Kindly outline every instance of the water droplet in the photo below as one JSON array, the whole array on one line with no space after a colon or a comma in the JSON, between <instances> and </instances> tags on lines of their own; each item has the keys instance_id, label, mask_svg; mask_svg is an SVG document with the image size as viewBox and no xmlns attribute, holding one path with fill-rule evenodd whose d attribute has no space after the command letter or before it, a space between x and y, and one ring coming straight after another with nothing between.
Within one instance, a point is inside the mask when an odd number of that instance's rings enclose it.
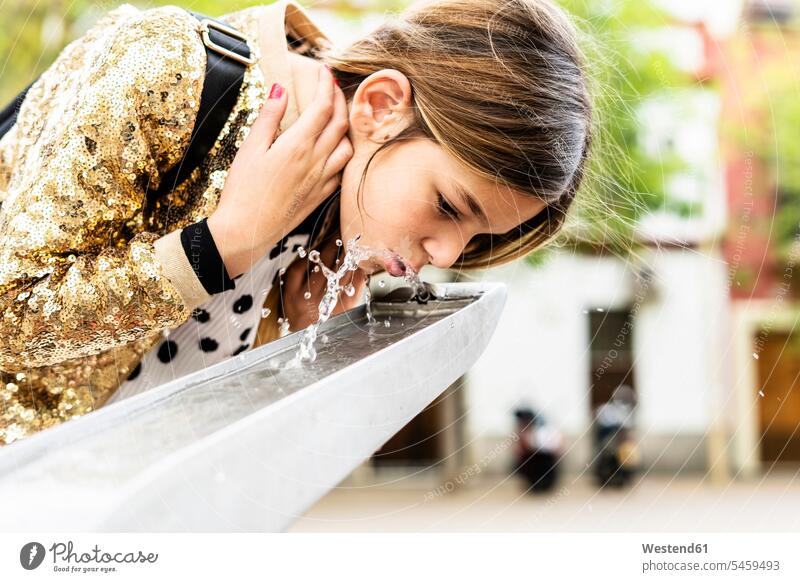
<instances>
[{"instance_id":1,"label":"water droplet","mask_svg":"<svg viewBox=\"0 0 800 582\"><path fill-rule=\"evenodd\" d=\"M300 258L305 258L307 253L306 253L305 249L302 246L298 248L298 254Z\"/></svg>"},{"instance_id":2,"label":"water droplet","mask_svg":"<svg viewBox=\"0 0 800 582\"><path fill-rule=\"evenodd\" d=\"M386 284L387 283L383 280L380 280L378 283L378 284L380 288L384 288Z\"/></svg>"},{"instance_id":3,"label":"water droplet","mask_svg":"<svg viewBox=\"0 0 800 582\"><path fill-rule=\"evenodd\" d=\"M602 312L605 310L601 307L597 307L596 310L598 312Z\"/></svg>"},{"instance_id":4,"label":"water droplet","mask_svg":"<svg viewBox=\"0 0 800 582\"><path fill-rule=\"evenodd\" d=\"M348 271L356 271L360 262L372 256L380 255L382 250L356 244L361 234L346 242L344 257L335 261L336 266L329 268L320 261L320 251L312 250L307 254L310 261L318 264L313 269L314 273L321 271L327 280L326 291L318 306L318 319L303 331L300 343L294 357L284 365L284 369L301 367L304 362L314 362L317 354L314 346L317 336L317 330L332 314L337 304L340 291L344 291L347 296L354 296L356 291L355 286L351 283L347 285L342 285L342 279ZM368 274L364 291L366 302L366 311L369 327L377 323L370 311L370 305L371 295L369 287L370 278ZM323 336L322 343L328 343L327 337ZM384 325L389 326L391 322L387 320Z\"/></svg>"},{"instance_id":5,"label":"water droplet","mask_svg":"<svg viewBox=\"0 0 800 582\"><path fill-rule=\"evenodd\" d=\"M261 313L261 317L264 318L268 317L270 315L271 311L269 308L262 308Z\"/></svg>"},{"instance_id":6,"label":"water droplet","mask_svg":"<svg viewBox=\"0 0 800 582\"><path fill-rule=\"evenodd\" d=\"M281 276L285 274L286 273L286 269L285 267L281 267L279 271L279 275Z\"/></svg>"},{"instance_id":7,"label":"water droplet","mask_svg":"<svg viewBox=\"0 0 800 582\"><path fill-rule=\"evenodd\" d=\"M311 298L311 293L308 291L307 290L304 294L304 298L308 300L309 299Z\"/></svg>"},{"instance_id":8,"label":"water droplet","mask_svg":"<svg viewBox=\"0 0 800 582\"><path fill-rule=\"evenodd\" d=\"M282 287L284 285L284 281L283 280L279 280L281 281L279 282Z\"/></svg>"},{"instance_id":9,"label":"water droplet","mask_svg":"<svg viewBox=\"0 0 800 582\"><path fill-rule=\"evenodd\" d=\"M335 243L337 247L341 247L342 245L343 244L341 239L336 239Z\"/></svg>"},{"instance_id":10,"label":"water droplet","mask_svg":"<svg viewBox=\"0 0 800 582\"><path fill-rule=\"evenodd\" d=\"M760 356L756 353L753 353L753 357L754 359L758 359L759 357Z\"/></svg>"},{"instance_id":11,"label":"water droplet","mask_svg":"<svg viewBox=\"0 0 800 582\"><path fill-rule=\"evenodd\" d=\"M170 334L170 330L169 328L165 328L162 332L162 336L166 338L167 336L168 338Z\"/></svg>"},{"instance_id":12,"label":"water droplet","mask_svg":"<svg viewBox=\"0 0 800 582\"><path fill-rule=\"evenodd\" d=\"M761 390L759 390L759 396L763 398L765 395L763 391Z\"/></svg>"}]
</instances>

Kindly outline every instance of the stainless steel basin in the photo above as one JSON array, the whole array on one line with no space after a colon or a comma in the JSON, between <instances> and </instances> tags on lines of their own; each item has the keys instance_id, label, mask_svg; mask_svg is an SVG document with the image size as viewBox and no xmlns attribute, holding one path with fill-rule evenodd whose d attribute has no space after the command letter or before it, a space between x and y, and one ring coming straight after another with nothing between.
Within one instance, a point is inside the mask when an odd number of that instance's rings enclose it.
<instances>
[{"instance_id":1,"label":"stainless steel basin","mask_svg":"<svg viewBox=\"0 0 800 582\"><path fill-rule=\"evenodd\" d=\"M330 319L319 330L316 361L298 369L276 369L275 364L292 359L302 332L297 332L206 369L113 404L0 449L0 531L282 531L382 445L475 362L491 338L505 302L506 290L504 284L455 283L429 286L435 296L421 303L398 291L372 302L372 312L379 325L368 325L365 305Z\"/></svg>"}]
</instances>

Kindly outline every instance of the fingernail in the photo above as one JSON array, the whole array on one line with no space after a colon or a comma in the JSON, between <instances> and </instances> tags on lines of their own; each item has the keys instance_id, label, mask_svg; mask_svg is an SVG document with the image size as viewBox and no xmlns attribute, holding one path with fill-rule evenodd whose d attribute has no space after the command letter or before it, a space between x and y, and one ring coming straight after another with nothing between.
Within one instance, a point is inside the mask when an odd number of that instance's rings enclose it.
<instances>
[{"instance_id":1,"label":"fingernail","mask_svg":"<svg viewBox=\"0 0 800 582\"><path fill-rule=\"evenodd\" d=\"M338 86L339 86L339 82L338 81L333 73L332 69L329 64L324 64L325 68L327 68L327 69L331 75L334 83Z\"/></svg>"},{"instance_id":2,"label":"fingernail","mask_svg":"<svg viewBox=\"0 0 800 582\"><path fill-rule=\"evenodd\" d=\"M278 83L274 83L271 88L268 99L276 99L280 98L283 93L283 86Z\"/></svg>"}]
</instances>

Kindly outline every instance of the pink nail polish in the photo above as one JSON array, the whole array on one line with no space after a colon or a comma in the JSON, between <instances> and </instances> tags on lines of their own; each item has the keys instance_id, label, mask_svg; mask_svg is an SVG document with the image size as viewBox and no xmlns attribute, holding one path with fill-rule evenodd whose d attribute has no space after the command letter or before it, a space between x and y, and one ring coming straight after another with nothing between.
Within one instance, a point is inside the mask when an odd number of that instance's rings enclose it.
<instances>
[{"instance_id":1,"label":"pink nail polish","mask_svg":"<svg viewBox=\"0 0 800 582\"><path fill-rule=\"evenodd\" d=\"M271 88L268 99L277 99L281 97L283 93L283 87L278 83L274 83Z\"/></svg>"}]
</instances>

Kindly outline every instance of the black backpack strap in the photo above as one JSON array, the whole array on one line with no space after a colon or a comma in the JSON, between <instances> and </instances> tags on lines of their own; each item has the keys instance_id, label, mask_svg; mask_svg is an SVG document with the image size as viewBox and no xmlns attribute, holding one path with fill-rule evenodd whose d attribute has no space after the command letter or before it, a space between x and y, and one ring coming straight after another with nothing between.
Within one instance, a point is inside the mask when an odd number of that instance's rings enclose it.
<instances>
[{"instance_id":1,"label":"black backpack strap","mask_svg":"<svg viewBox=\"0 0 800 582\"><path fill-rule=\"evenodd\" d=\"M191 10L186 10L201 22L203 42L206 48L207 61L205 78L201 96L200 105L188 148L182 160L163 176L157 190L147 190L147 201L156 200L173 189L190 175L208 153L219 135L236 103L246 68L254 63L246 37L236 30L222 22Z\"/></svg>"},{"instance_id":2,"label":"black backpack strap","mask_svg":"<svg viewBox=\"0 0 800 582\"><path fill-rule=\"evenodd\" d=\"M16 121L19 109L23 102L29 89L38 79L37 77L8 104L0 113L0 139L9 131Z\"/></svg>"},{"instance_id":3,"label":"black backpack strap","mask_svg":"<svg viewBox=\"0 0 800 582\"><path fill-rule=\"evenodd\" d=\"M188 147L182 160L162 177L158 190L148 190L146 195L148 202L157 199L173 189L194 170L208 153L219 135L237 100L246 67L254 63L246 37L233 28L220 21L200 13L186 10L201 22L202 39L206 48L207 61L205 78L198 113ZM38 76L0 112L0 139L16 122L19 109L29 89L37 81Z\"/></svg>"}]
</instances>

